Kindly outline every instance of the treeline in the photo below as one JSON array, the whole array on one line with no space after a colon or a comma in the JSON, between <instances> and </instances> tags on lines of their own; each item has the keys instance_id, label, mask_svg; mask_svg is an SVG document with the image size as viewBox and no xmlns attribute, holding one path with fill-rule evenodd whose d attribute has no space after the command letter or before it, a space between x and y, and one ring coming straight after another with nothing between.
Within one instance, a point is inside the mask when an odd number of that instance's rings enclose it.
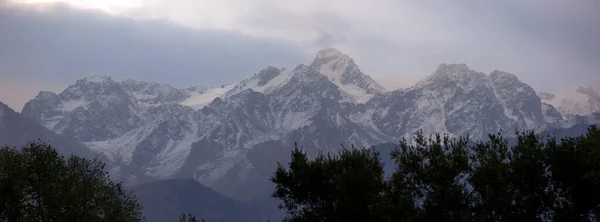
<instances>
[{"instance_id":1,"label":"treeline","mask_svg":"<svg viewBox=\"0 0 600 222\"><path fill-rule=\"evenodd\" d=\"M600 221L600 132L596 126L590 126L585 135L560 139L535 135L533 131L516 134L516 143L510 146L508 139L500 134L490 135L489 141L470 141L466 138L449 139L447 135L436 134L427 136L420 132L416 134L414 141L401 140L397 148L391 152L395 170L389 177L385 177L383 165L379 153L365 149L344 149L336 155L320 154L311 159L298 147L291 153L291 162L285 166L280 164L271 181L277 185L273 196L284 201L280 208L287 212L286 221Z\"/></svg>"},{"instance_id":2,"label":"treeline","mask_svg":"<svg viewBox=\"0 0 600 222\"><path fill-rule=\"evenodd\" d=\"M490 135L489 141L470 141L466 138L451 139L446 135L435 134L427 136L420 131L412 141L402 140L391 153L395 170L390 176L385 176L383 163L378 152L368 149L344 149L335 155L322 153L312 159L298 147L291 153L291 162L286 165L279 165L271 180L276 186L272 196L283 200L280 208L286 212L285 221L570 221L600 221L600 130L595 126L590 126L585 135L560 139L539 136L532 132L518 133L513 145L501 134ZM67 158L60 155L48 144L31 143L21 149L0 147L0 221L144 221L141 206L134 195L119 183L111 181L102 162L73 156ZM178 221L187 222L205 221L192 215L182 214Z\"/></svg>"}]
</instances>

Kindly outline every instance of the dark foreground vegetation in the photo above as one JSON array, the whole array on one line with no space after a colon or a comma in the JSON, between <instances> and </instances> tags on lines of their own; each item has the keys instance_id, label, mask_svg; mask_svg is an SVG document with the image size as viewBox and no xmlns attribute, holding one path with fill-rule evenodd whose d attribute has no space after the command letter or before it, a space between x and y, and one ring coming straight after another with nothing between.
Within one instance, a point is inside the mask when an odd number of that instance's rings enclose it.
<instances>
[{"instance_id":1,"label":"dark foreground vegetation","mask_svg":"<svg viewBox=\"0 0 600 222\"><path fill-rule=\"evenodd\" d=\"M465 138L452 140L439 134L430 136L417 133L414 142L400 141L400 145L391 154L396 169L389 178L385 178L379 154L371 150L357 149L343 150L337 155L321 154L311 159L300 149L296 148L292 153L292 159L288 166L280 165L271 180L277 185L273 196L281 199L285 202L279 207L287 211L286 220L291 221L599 221L600 214L600 131L592 125L585 135L557 140L553 138L536 136L533 132L517 133L518 139L513 146L501 134L491 135L488 142L472 142Z\"/></svg>"},{"instance_id":2,"label":"dark foreground vegetation","mask_svg":"<svg viewBox=\"0 0 600 222\"><path fill-rule=\"evenodd\" d=\"M426 136L422 133L416 133L414 141L401 140L399 145L391 154L396 171L385 177L384 164L378 153L367 149L345 149L336 154L321 154L310 158L300 147L293 150L289 165L280 165L271 179L276 186L273 196L284 201L280 208L286 212L286 221L571 221L600 221L600 130L592 125L584 135L559 139L538 136L532 132L518 133L514 144L501 134L491 135L489 141L473 142L466 138L452 139L440 134ZM60 155L48 144L31 143L20 149L5 147L0 148L0 221L143 221L142 208L135 196L120 184L111 181L102 162L73 156L67 158ZM205 221L188 214L182 214L177 222Z\"/></svg>"},{"instance_id":3,"label":"dark foreground vegetation","mask_svg":"<svg viewBox=\"0 0 600 222\"><path fill-rule=\"evenodd\" d=\"M66 158L60 155L51 146L40 143L31 143L20 149L5 147L0 148L0 221L84 221L88 222L103 221L138 221L142 219L141 206L132 193L124 189L121 183L116 183L110 180L104 164L96 159L90 160L75 156Z\"/></svg>"}]
</instances>

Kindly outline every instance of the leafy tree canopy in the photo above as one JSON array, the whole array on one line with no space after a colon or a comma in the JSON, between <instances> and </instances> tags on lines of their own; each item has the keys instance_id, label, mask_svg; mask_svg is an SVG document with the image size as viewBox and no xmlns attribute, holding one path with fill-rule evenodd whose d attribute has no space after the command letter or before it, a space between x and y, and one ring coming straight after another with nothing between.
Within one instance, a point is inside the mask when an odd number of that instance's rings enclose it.
<instances>
[{"instance_id":1,"label":"leafy tree canopy","mask_svg":"<svg viewBox=\"0 0 600 222\"><path fill-rule=\"evenodd\" d=\"M66 158L59 154L49 145L37 142L26 145L21 149L10 147L0 147L0 220L5 221L136 221L142 220L142 207L137 201L134 195L123 188L122 184L111 181L103 163L96 159L90 160L75 156Z\"/></svg>"},{"instance_id":2,"label":"leafy tree canopy","mask_svg":"<svg viewBox=\"0 0 600 222\"><path fill-rule=\"evenodd\" d=\"M383 165L377 153L367 149L344 149L335 155L321 153L310 160L306 153L297 147L292 153L290 163L286 166L280 164L271 180L276 186L273 196L285 202L279 207L287 212L286 220L291 221L598 221L600 217L600 132L596 126L590 126L585 135L560 139L536 135L533 131L516 133L515 145L509 145L508 139L501 134L490 135L487 141L471 141L465 137L451 139L446 135L434 134L426 137L421 131L415 134L414 141L401 140L397 148L390 153L396 168L390 178L383 177Z\"/></svg>"}]
</instances>

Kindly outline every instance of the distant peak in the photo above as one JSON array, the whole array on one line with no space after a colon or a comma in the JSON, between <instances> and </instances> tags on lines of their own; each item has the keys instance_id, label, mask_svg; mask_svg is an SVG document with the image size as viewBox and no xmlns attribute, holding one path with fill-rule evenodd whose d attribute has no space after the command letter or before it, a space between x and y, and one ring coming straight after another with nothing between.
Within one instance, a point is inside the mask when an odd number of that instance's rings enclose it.
<instances>
[{"instance_id":1,"label":"distant peak","mask_svg":"<svg viewBox=\"0 0 600 222\"><path fill-rule=\"evenodd\" d=\"M338 50L333 48L326 48L318 52L315 58L309 66L317 70L323 74L329 77L330 80L335 81L339 81L341 77L340 75L349 68L357 68L352 58L347 55L342 53Z\"/></svg>"},{"instance_id":2,"label":"distant peak","mask_svg":"<svg viewBox=\"0 0 600 222\"><path fill-rule=\"evenodd\" d=\"M92 76L86 77L82 79L83 81L88 82L113 82L112 78L108 76L102 75L94 75Z\"/></svg>"},{"instance_id":3,"label":"distant peak","mask_svg":"<svg viewBox=\"0 0 600 222\"><path fill-rule=\"evenodd\" d=\"M317 55L315 59L321 59L337 57L343 56L346 57L348 56L344 54L340 51L334 48L326 48L317 52Z\"/></svg>"},{"instance_id":4,"label":"distant peak","mask_svg":"<svg viewBox=\"0 0 600 222\"><path fill-rule=\"evenodd\" d=\"M510 73L497 70L495 70L490 73L490 78L491 76L492 80L501 81L508 81L515 82L519 81L518 77L515 75Z\"/></svg>"},{"instance_id":5,"label":"distant peak","mask_svg":"<svg viewBox=\"0 0 600 222\"><path fill-rule=\"evenodd\" d=\"M147 83L149 82L138 81L140 80L129 79L127 79L123 81L120 83L125 84L136 84ZM111 78L109 77L108 77L109 79Z\"/></svg>"},{"instance_id":6,"label":"distant peak","mask_svg":"<svg viewBox=\"0 0 600 222\"><path fill-rule=\"evenodd\" d=\"M37 96L38 97L53 97L57 96L54 92L46 91L40 91Z\"/></svg>"},{"instance_id":7,"label":"distant peak","mask_svg":"<svg viewBox=\"0 0 600 222\"><path fill-rule=\"evenodd\" d=\"M443 63L439 65L437 71L440 72L453 72L451 73L460 72L466 72L470 71L470 69L467 65L463 63L455 64L447 64Z\"/></svg>"},{"instance_id":8,"label":"distant peak","mask_svg":"<svg viewBox=\"0 0 600 222\"><path fill-rule=\"evenodd\" d=\"M204 92L211 88L212 87L208 87L205 85L195 85L197 86L193 86L186 88L186 89L190 91L203 92Z\"/></svg>"},{"instance_id":9,"label":"distant peak","mask_svg":"<svg viewBox=\"0 0 600 222\"><path fill-rule=\"evenodd\" d=\"M294 69L293 72L299 73L301 72L305 72L310 69L310 67L306 65L302 64L297 65Z\"/></svg>"},{"instance_id":10,"label":"distant peak","mask_svg":"<svg viewBox=\"0 0 600 222\"><path fill-rule=\"evenodd\" d=\"M40 100L47 101L51 101L58 100L59 98L57 94L53 92L47 91L41 91L36 95L35 99Z\"/></svg>"},{"instance_id":11,"label":"distant peak","mask_svg":"<svg viewBox=\"0 0 600 222\"><path fill-rule=\"evenodd\" d=\"M466 64L462 63L451 64L441 63L435 72L424 79L417 84L418 85L429 84L433 82L443 81L447 80L457 82L457 81L461 82L474 80L481 81L486 78L486 74L470 69Z\"/></svg>"},{"instance_id":12,"label":"distant peak","mask_svg":"<svg viewBox=\"0 0 600 222\"><path fill-rule=\"evenodd\" d=\"M257 76L259 83L258 81L258 86L262 86L266 84L271 80L281 73L281 71L280 69L273 66L270 66L265 69L260 70Z\"/></svg>"}]
</instances>

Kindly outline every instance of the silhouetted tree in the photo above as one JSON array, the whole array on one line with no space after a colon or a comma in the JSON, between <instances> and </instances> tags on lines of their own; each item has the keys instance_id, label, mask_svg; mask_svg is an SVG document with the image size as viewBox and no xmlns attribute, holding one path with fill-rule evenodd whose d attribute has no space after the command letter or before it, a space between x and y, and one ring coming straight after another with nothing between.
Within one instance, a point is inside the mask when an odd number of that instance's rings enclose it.
<instances>
[{"instance_id":1,"label":"silhouetted tree","mask_svg":"<svg viewBox=\"0 0 600 222\"><path fill-rule=\"evenodd\" d=\"M320 154L309 160L308 155L297 148L292 152L292 159L287 168L280 164L272 179L276 186L273 196L282 199L285 203L279 208L286 209L288 221L599 221L600 207L600 130L591 125L585 135L557 140L552 137L541 137L532 131L516 133L514 145L510 146L507 138L500 134L489 135L489 140L472 142L466 137L451 139L446 135L434 134L427 137L420 131L415 134L414 141L401 140L399 146L390 153L396 168L390 178L384 178L382 167L378 154L365 149L342 150L338 155Z\"/></svg>"},{"instance_id":2,"label":"silhouetted tree","mask_svg":"<svg viewBox=\"0 0 600 222\"><path fill-rule=\"evenodd\" d=\"M382 217L379 204L382 204L382 191L385 185L383 181L383 166L380 161L378 154L367 150L342 150L338 156L334 155L319 154L314 160L309 160L307 154L296 146L292 154L289 170L280 164L271 180L277 185L273 196L281 199L285 202L280 207L288 212L287 221L380 221Z\"/></svg>"},{"instance_id":3,"label":"silhouetted tree","mask_svg":"<svg viewBox=\"0 0 600 222\"><path fill-rule=\"evenodd\" d=\"M137 201L134 195L123 188L122 184L111 181L103 163L96 159L90 160L75 156L65 158L57 153L51 146L41 143L31 143L20 149L5 147L0 148L0 220L16 221L142 221L142 207Z\"/></svg>"},{"instance_id":4,"label":"silhouetted tree","mask_svg":"<svg viewBox=\"0 0 600 222\"><path fill-rule=\"evenodd\" d=\"M555 197L554 203L552 206L557 221L596 221L600 220L600 211L599 207L600 197L600 164L600 130L595 126L590 126L586 134L578 137L570 138L565 138L558 142L552 141L548 143L548 156L549 170L552 176L551 183Z\"/></svg>"},{"instance_id":5,"label":"silhouetted tree","mask_svg":"<svg viewBox=\"0 0 600 222\"><path fill-rule=\"evenodd\" d=\"M443 136L436 134L426 138L420 130L416 135L414 144L409 143L406 139L401 140L398 148L392 151L391 155L396 164L396 170L392 175L390 182L391 192L387 194L391 202L390 220L394 221L401 220L434 221L445 220L450 221L465 221L471 219L471 214L468 210L471 205L468 188L466 182L469 171L467 140L450 140L447 135Z\"/></svg>"},{"instance_id":6,"label":"silhouetted tree","mask_svg":"<svg viewBox=\"0 0 600 222\"><path fill-rule=\"evenodd\" d=\"M194 216L191 214L186 215L185 213L181 213L179 218L178 222L205 222L205 219L199 220Z\"/></svg>"}]
</instances>

